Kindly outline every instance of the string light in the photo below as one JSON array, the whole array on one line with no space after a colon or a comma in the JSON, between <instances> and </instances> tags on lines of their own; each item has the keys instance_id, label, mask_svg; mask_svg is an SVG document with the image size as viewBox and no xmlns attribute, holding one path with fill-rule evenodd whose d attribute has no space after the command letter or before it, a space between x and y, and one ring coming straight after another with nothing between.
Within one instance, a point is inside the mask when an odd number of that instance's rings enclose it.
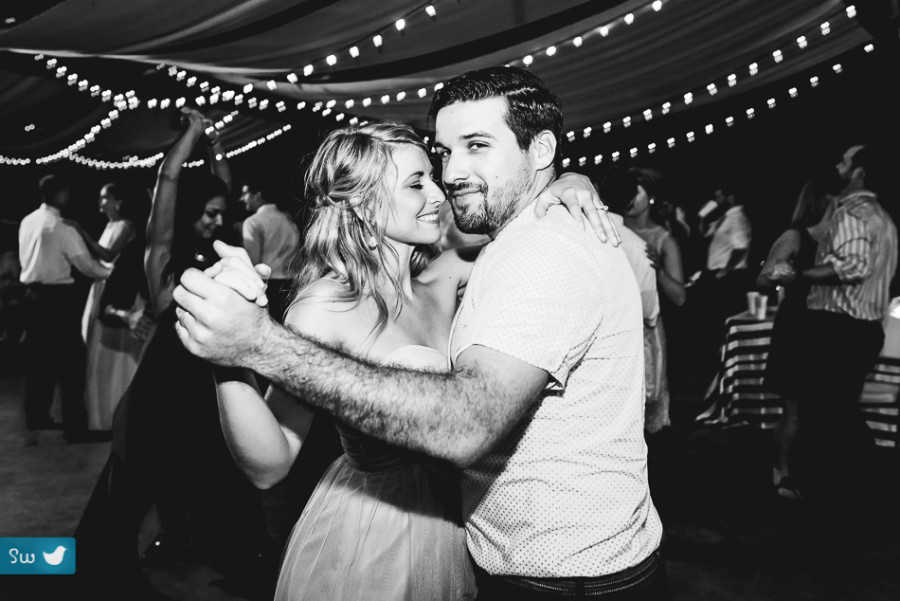
<instances>
[{"instance_id":1,"label":"string light","mask_svg":"<svg viewBox=\"0 0 900 601\"><path fill-rule=\"evenodd\" d=\"M744 112L745 118L749 121L757 117L757 110L753 107L748 107ZM800 91L799 87L791 85L786 90L788 97L795 98L799 95ZM684 139L691 144L698 139L695 131L691 130L684 133ZM821 82L821 77L812 75L808 80L810 88L817 88ZM716 133L715 123L708 123L702 127L707 136ZM777 98L770 97L765 100L765 106L771 110L777 108ZM677 145L677 139L674 135L666 139L666 147L673 150ZM737 122L734 116L730 115L724 118L724 122L727 127L733 127ZM844 70L839 62L831 67L833 74L839 74ZM654 143L648 143L647 148L647 153L653 153L659 147ZM613 151L609 156L616 162L621 155L620 151ZM562 160L563 167L570 165L572 160L565 156ZM633 147L628 150L633 159L636 155L637 147ZM599 154L595 156L595 164L600 164L603 155ZM609 122L604 125L604 131L608 132L606 126Z\"/></svg>"},{"instance_id":2,"label":"string light","mask_svg":"<svg viewBox=\"0 0 900 601\"><path fill-rule=\"evenodd\" d=\"M632 22L641 11L649 11L658 12L664 7L664 2L658 1L645 5L644 7L626 14L582 35L576 37L571 40L573 47L584 47L587 38L591 35L607 36L615 25L620 22L624 23L629 14ZM542 54L550 57L558 55L559 45L565 43L562 41L557 44L552 44L543 49ZM535 62L536 55L532 53L525 56L518 61L528 68ZM753 62L748 67L749 76L755 76L761 68L759 62ZM785 57L782 50L777 49L770 55L776 63L781 62ZM728 87L735 87L738 82L736 74L730 73L726 81ZM400 92L395 90L391 92L383 92L380 96L386 96L397 98ZM380 45L383 41L382 35L378 34L372 38L375 45ZM830 31L831 23L825 22L819 26L819 30ZM721 90L713 83L708 89L710 94L714 94ZM694 101L694 96L691 92L690 96L684 96L686 105ZM305 74L314 72L311 64L304 69ZM409 97L408 91L404 91L403 98ZM809 41L808 36L800 36L806 40L808 46ZM663 109L662 114L667 114L669 110ZM515 64L515 60L507 64Z\"/></svg>"},{"instance_id":3,"label":"string light","mask_svg":"<svg viewBox=\"0 0 900 601\"><path fill-rule=\"evenodd\" d=\"M769 54L776 65L786 59L782 50L776 49ZM734 88L738 83L738 79L736 74L732 72L727 75L725 79L729 88ZM685 106L691 105L695 99L695 92L685 92L681 97ZM760 62L751 62L747 68L750 76L755 76L760 70ZM720 91L719 87L714 82L708 84L705 89L711 95L717 95ZM673 105L672 101L665 101L661 107L661 114L666 115L670 113ZM636 116L627 116L622 119L622 123L623 127L629 127ZM645 109L641 114L646 122L651 120L653 115L649 109ZM832 68L835 73L840 73L842 68L839 64L835 64ZM608 121L603 127L604 133L609 133L611 127ZM814 88L816 83L812 83Z\"/></svg>"},{"instance_id":4,"label":"string light","mask_svg":"<svg viewBox=\"0 0 900 601\"><path fill-rule=\"evenodd\" d=\"M117 119L120 115L119 109L113 109L108 112L106 117L102 119L99 124L94 126L85 134L80 138L65 148L51 154L34 159L35 164L46 164L54 162L67 157L83 148L96 139L96 135L103 129L110 127L113 121Z\"/></svg>"}]
</instances>

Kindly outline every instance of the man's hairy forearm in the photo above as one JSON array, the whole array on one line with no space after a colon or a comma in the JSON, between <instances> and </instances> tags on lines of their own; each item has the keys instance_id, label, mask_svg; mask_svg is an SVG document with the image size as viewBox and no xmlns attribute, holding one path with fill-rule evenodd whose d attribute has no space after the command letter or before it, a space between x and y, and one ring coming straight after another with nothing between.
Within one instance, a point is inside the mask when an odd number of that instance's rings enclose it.
<instances>
[{"instance_id":1,"label":"man's hairy forearm","mask_svg":"<svg viewBox=\"0 0 900 601\"><path fill-rule=\"evenodd\" d=\"M496 397L490 386L473 373L462 370L451 373L425 372L380 365L319 344L283 327L273 325L272 334L248 358L252 369L299 399L330 414L365 434L397 446L424 453L465 466L482 454L508 424L500 413L498 404L484 401Z\"/></svg>"}]
</instances>

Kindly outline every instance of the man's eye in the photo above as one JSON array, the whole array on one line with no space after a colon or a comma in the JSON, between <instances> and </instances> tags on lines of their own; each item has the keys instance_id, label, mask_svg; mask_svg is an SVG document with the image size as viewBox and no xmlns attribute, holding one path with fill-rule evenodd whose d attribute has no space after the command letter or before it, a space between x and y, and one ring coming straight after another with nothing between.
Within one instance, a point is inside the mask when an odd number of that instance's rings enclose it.
<instances>
[{"instance_id":1,"label":"man's eye","mask_svg":"<svg viewBox=\"0 0 900 601\"><path fill-rule=\"evenodd\" d=\"M487 145L481 142L471 142L469 145L469 149L472 150L479 150L487 147Z\"/></svg>"}]
</instances>

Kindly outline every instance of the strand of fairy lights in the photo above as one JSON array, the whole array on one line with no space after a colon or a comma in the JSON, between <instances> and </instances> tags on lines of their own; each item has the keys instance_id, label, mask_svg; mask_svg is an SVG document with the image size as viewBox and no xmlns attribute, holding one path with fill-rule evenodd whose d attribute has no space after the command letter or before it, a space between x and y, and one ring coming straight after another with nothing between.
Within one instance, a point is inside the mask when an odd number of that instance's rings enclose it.
<instances>
[{"instance_id":1,"label":"strand of fairy lights","mask_svg":"<svg viewBox=\"0 0 900 601\"><path fill-rule=\"evenodd\" d=\"M367 107L379 103L383 105L415 98L423 98L429 94L428 87L420 87L415 90L403 90L373 94L362 99L333 99L311 103L302 100L296 104L296 110L302 110L308 107L314 112L321 112L321 117L326 117L335 112L335 107L340 103L345 109L349 110L357 106ZM662 0L655 0L645 6L610 20L606 24L574 38L571 42L574 47L581 47L585 39L590 39L594 34L604 38L620 24L633 24L636 15L645 12L659 12L665 4ZM211 93L218 88L211 88L209 82L200 81L201 91L210 90L211 94L209 98L198 97L197 102L226 100L241 104L256 86L253 82L247 82L242 87L240 92L231 89L227 98L221 92ZM198 78L184 69L174 66L158 65L158 69L167 69L168 75L190 87L198 84ZM352 45L347 50L354 59L359 56L359 45ZM251 108L266 109L265 103L251 96L249 101L257 104ZM552 45L542 51L548 56L555 56L558 45ZM302 71L304 76L309 77L315 70L314 64L308 64ZM299 83L299 76L292 72L285 77L293 85ZM271 91L277 90L279 83L273 79L267 81L265 85ZM394 28L403 31L406 26L406 19L400 19L394 23ZM327 55L332 58L330 62L325 59L329 66L336 64L339 50ZM437 16L432 4L426 6L426 13L432 18ZM287 105L281 101L276 107L279 112L287 111ZM435 92L443 87L444 82L438 82L430 86ZM529 55L520 61L527 66L533 61L533 57ZM342 114L338 112L335 117L338 122L342 119L336 118ZM417 13L421 10L420 6L412 12Z\"/></svg>"},{"instance_id":2,"label":"strand of fairy lights","mask_svg":"<svg viewBox=\"0 0 900 601\"><path fill-rule=\"evenodd\" d=\"M112 169L124 169L153 167L163 158L164 154L160 153L144 158L132 157L124 161L107 161L94 159L80 155L76 153L73 153L66 158L72 161L88 167L105 170Z\"/></svg>"},{"instance_id":3,"label":"strand of fairy lights","mask_svg":"<svg viewBox=\"0 0 900 601\"><path fill-rule=\"evenodd\" d=\"M553 44L525 56L521 59L507 64L512 65L520 64L528 67L532 65L536 57L544 56L548 58L557 56L559 50L569 44L575 48L581 48L585 41L598 36L605 39L619 26L629 26L633 24L641 13L659 13L665 4L662 0L655 0L649 4L613 19L600 26L594 28L573 38Z\"/></svg>"},{"instance_id":4,"label":"strand of fairy lights","mask_svg":"<svg viewBox=\"0 0 900 601\"><path fill-rule=\"evenodd\" d=\"M376 94L360 99L331 99L325 103L326 109L334 106L340 101L346 109L350 109L358 104L364 107L368 107L376 103L384 105L394 102L402 102L407 99L417 98L422 99L428 95L429 91L427 87L420 87L414 90L401 90ZM571 40L572 47L582 48L585 42L595 35L605 38L620 24L632 24L635 19L635 15L644 12L659 12L666 3L661 0L656 0L626 14L612 19L605 24L581 35L577 36ZM563 42L546 47L542 51L547 57L557 56L559 48ZM533 55L527 55L520 61L507 62L507 66L519 63L529 67L534 61ZM436 82L432 87L434 92L438 91L444 86L444 82ZM324 103L320 102L316 104L320 106ZM312 110L316 110L316 105ZM665 0L669 2L673 0Z\"/></svg>"},{"instance_id":5,"label":"strand of fairy lights","mask_svg":"<svg viewBox=\"0 0 900 601\"><path fill-rule=\"evenodd\" d=\"M50 58L46 65L48 69L57 68L56 75L59 79L65 75L70 86L77 84L80 91L89 90L92 96L100 96L102 101L107 102L111 100L121 109L138 107L140 103L132 91L114 96L110 90L104 90L73 73L67 74L68 69L64 66L57 67L57 59ZM232 101L237 105L243 101L243 96L231 90L222 91L219 86L210 87L209 82L200 82L201 91L210 91L210 96L199 95L195 100L198 106L206 104L216 104L219 100ZM145 102L146 107L165 109L172 105L177 108L185 105L187 101L183 96L175 99L165 98L161 99L153 98ZM617 23L632 24L636 18L633 11L594 30L605 38ZM320 111L323 117L330 115L338 101L333 99L326 102L315 102L311 108L314 113ZM168 67L169 74L180 80L187 78L186 85L191 86L196 83L196 76L188 77L187 72L176 67ZM29 159L0 156L0 164L28 164ZM248 106L264 110L268 105L268 100L248 99ZM642 9L657 12L664 6L662 0L656 0ZM779 49L771 53L776 64L783 61L783 52ZM628 127L639 117L625 116L621 121L623 127ZM853 19L856 15L855 6L851 5L845 8L846 17ZM694 92L687 92L682 97L686 106L693 102ZM805 35L796 39L798 45L802 50L809 43ZM748 68L751 77L758 73L759 63L752 63ZM729 88L737 85L736 74L730 74L727 79ZM661 108L661 114L665 115L671 110L672 102L665 102ZM585 36L578 36L572 40L572 46L581 47ZM649 121L653 117L652 109L645 109L640 116ZM830 32L830 24L826 22L819 26L823 36ZM718 87L712 83L707 86L707 92L711 95L718 93ZM589 137L595 128L590 126L583 129L582 134L584 138ZM548 56L556 55L555 46L550 46L543 52ZM282 100L275 104L280 113L286 110L286 105ZM383 105L391 101L391 95L385 94L379 98ZM614 125L608 121L602 125L603 131L608 133ZM352 98L343 102L348 110L356 104ZM406 96L406 91L395 94L396 101L402 101ZM364 107L372 104L372 98L366 98L360 102ZM427 94L426 88L420 88L416 95L421 98ZM339 122L345 118L345 113L337 113L334 119ZM303 100L296 105L298 110L306 108L307 103ZM566 134L570 141L574 140L575 132L571 131ZM444 85L439 82L433 86L436 92ZM354 117L349 120L352 125L359 123L358 118ZM252 91L252 84L247 83L243 89ZM531 65L527 55L522 64ZM43 55L36 55L34 60L43 60ZM163 69L165 65L160 64L156 68Z\"/></svg>"},{"instance_id":6,"label":"strand of fairy lights","mask_svg":"<svg viewBox=\"0 0 900 601\"><path fill-rule=\"evenodd\" d=\"M607 159L616 162L627 156L631 158L637 158L643 151L650 155L664 147L670 149L675 148L678 143L678 138L671 136L665 139L664 145L654 142L648 143L645 150L634 145L625 152L618 150L609 152L607 157L602 154L597 154L592 158L593 165L599 165ZM692 143L700 139L696 131L690 130L683 135L685 141ZM718 131L714 123L706 123L703 128L703 133L708 136ZM749 107L744 112L744 116L748 121L753 119L759 114L754 107ZM815 75L809 78L808 83L811 88L815 89L823 82L819 76ZM766 106L769 110L773 110L779 105L776 97L769 97L766 101ZM836 75L842 74L844 69L842 63L834 63L829 70ZM799 95L800 89L796 86L790 86L787 91L789 98L794 99ZM738 123L738 119L734 116L727 116L724 120L725 126L729 128ZM576 161L578 165L583 167L591 160L586 156L581 156ZM874 44L868 43L863 46L863 51L868 54L874 51ZM563 168L569 167L574 159L565 156L562 161Z\"/></svg>"},{"instance_id":7,"label":"strand of fairy lights","mask_svg":"<svg viewBox=\"0 0 900 601\"><path fill-rule=\"evenodd\" d=\"M139 108L141 102L137 97L133 89L123 93L115 93L110 89L91 82L61 63L57 58L47 57L43 54L36 54L33 58L38 62L43 61L46 69L54 72L56 78L60 79L65 78L67 85L74 88L80 92L87 93L94 97L99 97L103 103L111 102L120 111Z\"/></svg>"},{"instance_id":8,"label":"strand of fairy lights","mask_svg":"<svg viewBox=\"0 0 900 601\"><path fill-rule=\"evenodd\" d=\"M659 106L659 115L668 115L676 103L682 103L687 106L693 103L700 94L706 93L712 96L721 93L723 88L731 89L739 85L737 72L733 72L724 77L718 79L719 85L714 82L709 83L704 89L685 92L678 97L664 102ZM615 127L627 128L640 120L649 121L653 119L655 115L653 109L647 108L639 113L622 117L586 127L580 132L582 138L587 139L594 133L598 132L609 133ZM785 61L785 52L796 45L797 49L801 51L807 48L813 35L800 35L788 46L777 48L765 56L774 68ZM762 59L744 66L750 79L760 72ZM816 31L820 34L819 39L823 38L831 33L832 25L827 21L820 24ZM856 16L856 9L853 5L846 7L845 14L851 19ZM565 135L570 142L575 140L578 134L574 131L569 131Z\"/></svg>"},{"instance_id":9,"label":"strand of fairy lights","mask_svg":"<svg viewBox=\"0 0 900 601\"><path fill-rule=\"evenodd\" d=\"M119 109L113 109L108 112L107 116L102 119L99 124L92 126L90 130L74 142L63 149L51 154L34 159L34 164L45 164L54 162L66 157L73 153L79 151L95 140L97 135L104 129L109 128L112 124L120 115ZM21 158L17 160L10 157L0 157L0 163L7 164L26 165L31 163L31 159L25 159Z\"/></svg>"},{"instance_id":10,"label":"strand of fairy lights","mask_svg":"<svg viewBox=\"0 0 900 601\"><path fill-rule=\"evenodd\" d=\"M226 88L221 85L212 86L207 80L200 81L197 77L178 67L159 64L156 69L161 70L165 69L168 75L179 81L183 81L185 86L191 88L196 85L202 93L193 99L197 106L214 105L220 102L232 103L236 106L244 105L249 108L264 111L273 106L277 112L282 113L288 110L288 103L284 100L277 100L273 102L268 99L250 95L254 89L252 84L248 83L243 86L242 91ZM150 99L146 102L147 108L159 108L164 109L173 105L177 107L183 106L187 102L185 97L176 98ZM304 110L310 105L305 101L299 101L295 106L296 110ZM318 112L321 108L322 103L316 103L312 108L313 112ZM335 120L340 121L346 116L342 114L335 114ZM321 112L321 117L326 117L333 112L328 110Z\"/></svg>"},{"instance_id":11,"label":"strand of fairy lights","mask_svg":"<svg viewBox=\"0 0 900 601\"><path fill-rule=\"evenodd\" d=\"M102 170L117 169L148 168L155 167L165 154L160 152L145 158L131 157L122 161L109 161L93 159L71 152L66 158L84 166ZM256 148L278 137L292 128L291 124L287 124L257 139L224 153L216 155L216 160L229 159ZM196 168L206 164L206 160L201 159L184 163L185 168Z\"/></svg>"},{"instance_id":12,"label":"strand of fairy lights","mask_svg":"<svg viewBox=\"0 0 900 601\"><path fill-rule=\"evenodd\" d=\"M374 48L378 49L383 46L386 35L393 32L400 33L405 31L410 22L424 13L428 18L428 22L433 22L437 15L436 9L433 2L428 2L417 6L387 25L382 26L373 32L359 39L350 45L339 48L325 56L307 63L303 68L288 73L284 78L292 85L297 84L300 78L297 72L301 73L303 77L309 77L318 69L322 69L322 62L326 65L325 69L335 66L340 61L340 56L347 54L354 60L358 58L367 44L371 43ZM272 90L276 89L278 84L275 80L268 80L265 85Z\"/></svg>"}]
</instances>

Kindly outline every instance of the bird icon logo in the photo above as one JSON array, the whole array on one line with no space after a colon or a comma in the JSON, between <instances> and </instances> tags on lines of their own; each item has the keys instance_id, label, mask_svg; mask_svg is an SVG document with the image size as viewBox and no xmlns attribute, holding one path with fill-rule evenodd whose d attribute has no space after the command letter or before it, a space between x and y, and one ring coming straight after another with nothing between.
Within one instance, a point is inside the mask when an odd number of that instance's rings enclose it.
<instances>
[{"instance_id":1,"label":"bird icon logo","mask_svg":"<svg viewBox=\"0 0 900 601\"><path fill-rule=\"evenodd\" d=\"M45 562L50 565L55 566L60 565L63 561L66 550L65 547L60 545L51 553L44 552L43 555Z\"/></svg>"}]
</instances>

